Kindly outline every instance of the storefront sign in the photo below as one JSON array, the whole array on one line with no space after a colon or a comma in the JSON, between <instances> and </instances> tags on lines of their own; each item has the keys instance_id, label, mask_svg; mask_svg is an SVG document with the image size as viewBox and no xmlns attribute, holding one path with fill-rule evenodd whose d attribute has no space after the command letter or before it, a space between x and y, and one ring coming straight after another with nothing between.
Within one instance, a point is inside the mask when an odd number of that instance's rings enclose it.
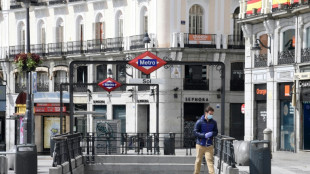
<instances>
[{"instance_id":1,"label":"storefront sign","mask_svg":"<svg viewBox=\"0 0 310 174\"><path fill-rule=\"evenodd\" d=\"M255 100L266 100L267 93L266 84L259 84L255 85L255 89L254 87L255 91L254 91L255 93Z\"/></svg>"},{"instance_id":2,"label":"storefront sign","mask_svg":"<svg viewBox=\"0 0 310 174\"><path fill-rule=\"evenodd\" d=\"M105 104L105 100L94 100L93 103L96 104Z\"/></svg>"},{"instance_id":3,"label":"storefront sign","mask_svg":"<svg viewBox=\"0 0 310 174\"><path fill-rule=\"evenodd\" d=\"M185 102L207 102L208 100L208 98L202 97L185 97Z\"/></svg>"},{"instance_id":4,"label":"storefront sign","mask_svg":"<svg viewBox=\"0 0 310 174\"><path fill-rule=\"evenodd\" d=\"M292 89L293 83L280 83L279 86L279 99L284 100L291 100L292 98Z\"/></svg>"},{"instance_id":5,"label":"storefront sign","mask_svg":"<svg viewBox=\"0 0 310 174\"><path fill-rule=\"evenodd\" d=\"M35 114L36 113L45 112L60 112L60 107L40 107L36 106L34 109ZM63 108L63 112L66 112L66 106L61 107Z\"/></svg>"},{"instance_id":6,"label":"storefront sign","mask_svg":"<svg viewBox=\"0 0 310 174\"><path fill-rule=\"evenodd\" d=\"M148 100L137 100L138 103L148 103L150 101Z\"/></svg>"},{"instance_id":7,"label":"storefront sign","mask_svg":"<svg viewBox=\"0 0 310 174\"><path fill-rule=\"evenodd\" d=\"M205 35L203 35L189 34L189 43L192 44L211 44L212 39L212 35L203 34Z\"/></svg>"},{"instance_id":8,"label":"storefront sign","mask_svg":"<svg viewBox=\"0 0 310 174\"><path fill-rule=\"evenodd\" d=\"M60 104L58 103L37 103L36 106L41 107L60 107Z\"/></svg>"},{"instance_id":9,"label":"storefront sign","mask_svg":"<svg viewBox=\"0 0 310 174\"><path fill-rule=\"evenodd\" d=\"M167 63L167 62L163 60L155 55L148 51L146 51L138 56L134 59L128 62L128 64L129 64L146 74L149 74L156 70Z\"/></svg>"},{"instance_id":10,"label":"storefront sign","mask_svg":"<svg viewBox=\"0 0 310 174\"><path fill-rule=\"evenodd\" d=\"M300 83L300 87L310 87L310 81L301 81Z\"/></svg>"}]
</instances>

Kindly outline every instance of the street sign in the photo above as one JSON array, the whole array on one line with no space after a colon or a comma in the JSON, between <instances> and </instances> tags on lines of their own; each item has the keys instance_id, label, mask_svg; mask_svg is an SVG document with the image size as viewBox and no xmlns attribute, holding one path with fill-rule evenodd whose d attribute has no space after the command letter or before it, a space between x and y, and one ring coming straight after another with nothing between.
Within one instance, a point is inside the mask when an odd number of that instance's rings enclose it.
<instances>
[{"instance_id":1,"label":"street sign","mask_svg":"<svg viewBox=\"0 0 310 174\"><path fill-rule=\"evenodd\" d=\"M241 109L241 113L244 114L245 112L245 104L242 104Z\"/></svg>"},{"instance_id":2,"label":"street sign","mask_svg":"<svg viewBox=\"0 0 310 174\"><path fill-rule=\"evenodd\" d=\"M162 84L166 83L164 81L164 79L140 79L142 78L138 79L134 78L133 79L129 79L129 83L144 84Z\"/></svg>"},{"instance_id":3,"label":"street sign","mask_svg":"<svg viewBox=\"0 0 310 174\"><path fill-rule=\"evenodd\" d=\"M99 83L98 86L99 86L105 90L109 92L110 92L121 86L121 84L113 79L109 77L110 78L108 78L105 80Z\"/></svg>"},{"instance_id":4,"label":"street sign","mask_svg":"<svg viewBox=\"0 0 310 174\"><path fill-rule=\"evenodd\" d=\"M163 60L155 55L148 51L146 51L138 56L134 59L128 62L129 64L146 74L149 74L156 70L167 63L167 62Z\"/></svg>"}]
</instances>

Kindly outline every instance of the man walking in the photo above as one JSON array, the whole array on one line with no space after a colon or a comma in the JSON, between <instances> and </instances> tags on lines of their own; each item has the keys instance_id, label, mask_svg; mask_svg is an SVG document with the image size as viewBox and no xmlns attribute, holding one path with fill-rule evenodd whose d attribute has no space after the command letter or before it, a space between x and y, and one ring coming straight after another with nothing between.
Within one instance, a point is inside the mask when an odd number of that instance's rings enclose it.
<instances>
[{"instance_id":1,"label":"man walking","mask_svg":"<svg viewBox=\"0 0 310 174\"><path fill-rule=\"evenodd\" d=\"M205 154L205 157L207 162L209 174L214 174L214 160L213 156L214 152L213 141L213 137L217 136L218 132L217 125L217 123L213 118L214 109L212 107L208 106L205 110L205 114L198 120L197 121L194 128L194 132L196 139L196 154L195 169L194 174L200 174L200 171L203 154Z\"/></svg>"}]
</instances>

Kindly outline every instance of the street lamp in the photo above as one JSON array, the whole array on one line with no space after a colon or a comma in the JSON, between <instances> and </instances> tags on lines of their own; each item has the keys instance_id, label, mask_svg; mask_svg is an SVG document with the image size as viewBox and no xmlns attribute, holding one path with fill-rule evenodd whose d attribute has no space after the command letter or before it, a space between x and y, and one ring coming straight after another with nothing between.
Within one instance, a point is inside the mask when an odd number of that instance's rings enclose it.
<instances>
[{"instance_id":1,"label":"street lamp","mask_svg":"<svg viewBox=\"0 0 310 174\"><path fill-rule=\"evenodd\" d=\"M256 39L254 44L252 48L250 49L253 51L257 52L256 56L257 55L258 55L260 50L261 50L260 44L265 48L269 49L270 54L271 53L271 49L270 45L269 47L264 45L261 41L260 39Z\"/></svg>"}]
</instances>

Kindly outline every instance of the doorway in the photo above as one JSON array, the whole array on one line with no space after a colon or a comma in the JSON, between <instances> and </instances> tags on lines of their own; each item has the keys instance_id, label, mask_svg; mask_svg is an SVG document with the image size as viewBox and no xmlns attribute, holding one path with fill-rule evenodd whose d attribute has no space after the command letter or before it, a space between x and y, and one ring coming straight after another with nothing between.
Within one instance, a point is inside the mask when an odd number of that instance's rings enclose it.
<instances>
[{"instance_id":1,"label":"doorway","mask_svg":"<svg viewBox=\"0 0 310 174\"><path fill-rule=\"evenodd\" d=\"M266 107L266 101L257 101L256 106L257 106L256 119L256 133L255 131L256 136L255 136L257 140L263 140L264 138L263 132L266 127L267 116Z\"/></svg>"},{"instance_id":2,"label":"doorway","mask_svg":"<svg viewBox=\"0 0 310 174\"><path fill-rule=\"evenodd\" d=\"M230 136L235 138L237 140L244 140L244 114L241 113L241 108L242 104L240 103L231 103L230 106Z\"/></svg>"},{"instance_id":3,"label":"doorway","mask_svg":"<svg viewBox=\"0 0 310 174\"><path fill-rule=\"evenodd\" d=\"M137 123L137 133L145 133L149 134L150 132L150 106L148 105L138 105Z\"/></svg>"},{"instance_id":4,"label":"doorway","mask_svg":"<svg viewBox=\"0 0 310 174\"><path fill-rule=\"evenodd\" d=\"M304 150L310 150L310 104L306 103L308 104L303 104L303 109L304 115L303 113L304 120L303 118L304 128L303 132L304 136Z\"/></svg>"}]
</instances>

